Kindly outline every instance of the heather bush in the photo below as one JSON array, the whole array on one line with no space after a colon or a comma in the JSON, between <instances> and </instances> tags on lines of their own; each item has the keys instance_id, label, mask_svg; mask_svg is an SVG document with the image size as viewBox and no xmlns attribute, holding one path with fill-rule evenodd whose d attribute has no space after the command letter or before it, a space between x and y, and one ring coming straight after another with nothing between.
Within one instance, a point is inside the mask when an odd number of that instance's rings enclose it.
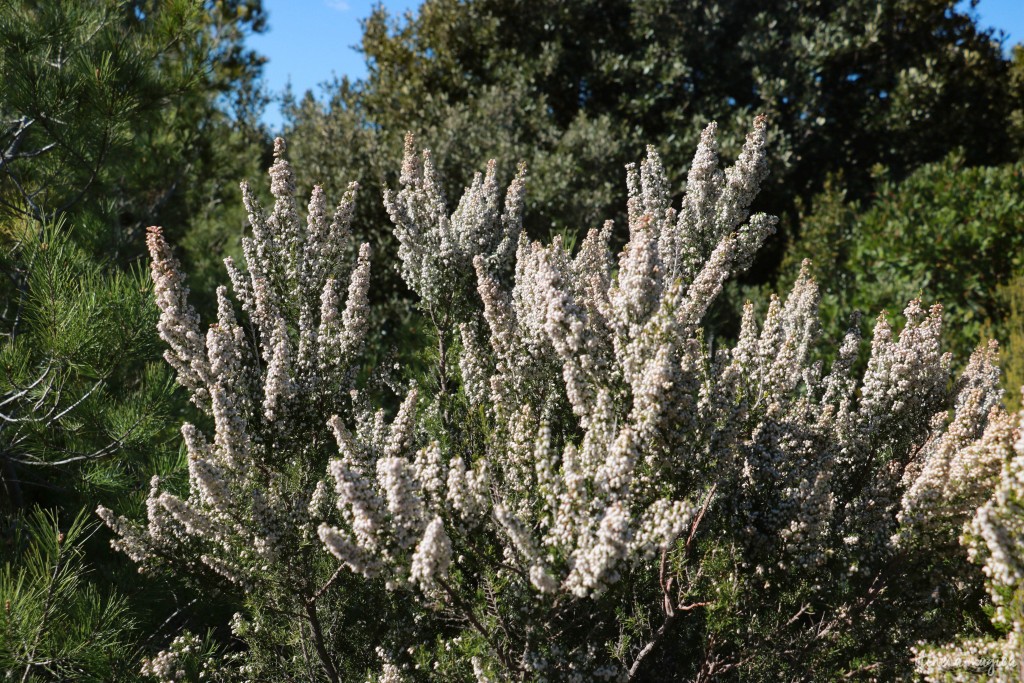
<instances>
[{"instance_id":1,"label":"heather bush","mask_svg":"<svg viewBox=\"0 0 1024 683\"><path fill-rule=\"evenodd\" d=\"M994 632L981 637L962 638L942 647L922 643L916 650L917 671L928 681L978 681L1003 682L1018 681L1024 678L1024 555L1022 548L1024 525L1024 442L1021 438L1024 425L1024 411L1012 417L1003 416L990 422L977 449L985 451L982 457L999 465L1001 469L998 483L991 495L977 510L965 526L961 541L967 548L971 561L982 566L991 600L990 613Z\"/></svg>"},{"instance_id":2,"label":"heather bush","mask_svg":"<svg viewBox=\"0 0 1024 683\"><path fill-rule=\"evenodd\" d=\"M315 533L327 501L326 470L333 439L326 420L333 415L351 415L361 346L365 335L369 253L364 244L354 265L339 257L348 239L355 184L332 213L321 191L313 192L305 222L299 217L292 171L283 157L284 145L279 139L270 173L274 207L266 213L246 184L241 188L253 233L243 241L246 270L238 269L231 258L224 260L245 322L240 323L226 287L217 289L217 321L203 333L178 264L159 228L150 228L147 237L157 304L162 312L157 328L169 347L165 356L202 415L213 427L212 439L191 423L181 427L188 456L188 487L178 492L154 476L147 505L148 525L137 529L102 506L98 514L119 534L114 545L147 569L164 566L184 576L216 575L243 607L231 624L233 634L251 646L252 655L239 672L254 679L279 680L298 676L314 667L333 680L352 677L337 659L338 653L350 651L359 640L338 624L346 616L353 625L368 609L338 587L351 582L332 566ZM303 655L298 661L279 650Z\"/></svg>"},{"instance_id":3,"label":"heather bush","mask_svg":"<svg viewBox=\"0 0 1024 683\"><path fill-rule=\"evenodd\" d=\"M239 611L230 625L240 649L211 668L261 680L478 680L830 680L845 674L887 681L911 674L916 643L953 641L982 621L983 578L957 542L962 526L989 497L1001 465L999 425L1005 425L995 345L978 348L957 377L941 348L942 308L911 300L898 333L882 315L875 325L865 370L854 370L860 335L856 317L827 368L811 352L819 344L818 291L807 264L785 300L773 298L762 321L748 304L737 343L716 349L704 337L701 323L727 280L748 265L777 222L749 209L767 173L765 120L758 117L733 167L720 167L714 123L703 131L679 207L655 150L627 171L629 241L618 256L611 251L612 224L591 230L574 255L561 240L531 244L522 233L526 168L502 192L495 163L473 179L452 211L431 156L407 136L399 185L383 196L395 230L402 273L431 327L422 343L431 371L416 378L386 366L365 379L361 350L367 331L369 253L364 246L354 266L342 257L354 200L348 195L331 217L321 189L314 189L305 222L298 214L294 177L279 140L270 179L275 206L265 213L244 188L253 233L244 243L245 268L226 261L235 300L221 287L217 321L204 332L188 300L183 277L159 229L150 229L149 244L167 359L212 425L212 437L188 423L182 429L189 456L188 488L154 479L144 523L100 509L119 547L143 567L214 577L238 598ZM394 392L398 410L379 408L384 389ZM172 661L185 640L150 661Z\"/></svg>"}]
</instances>

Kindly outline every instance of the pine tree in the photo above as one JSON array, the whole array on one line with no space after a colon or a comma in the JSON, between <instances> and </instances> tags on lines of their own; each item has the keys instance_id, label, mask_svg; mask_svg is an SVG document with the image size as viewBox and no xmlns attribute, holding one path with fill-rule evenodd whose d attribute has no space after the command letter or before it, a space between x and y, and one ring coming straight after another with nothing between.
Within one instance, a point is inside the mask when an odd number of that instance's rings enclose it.
<instances>
[{"instance_id":1,"label":"pine tree","mask_svg":"<svg viewBox=\"0 0 1024 683\"><path fill-rule=\"evenodd\" d=\"M0 72L6 85L0 99L0 213L4 233L12 229L12 218L24 217L51 222L66 214L73 225L99 224L91 233L93 252L107 257L115 253L122 265L141 255L144 227L162 219L181 227L201 219L223 201L222 190L247 171L235 160L253 158L265 140L256 120L266 99L256 85L263 59L244 47L245 36L266 26L259 0L199 3L188 0L107 0L85 3L16 1L5 3L0 13Z\"/></svg>"},{"instance_id":2,"label":"pine tree","mask_svg":"<svg viewBox=\"0 0 1024 683\"><path fill-rule=\"evenodd\" d=\"M61 222L40 227L29 221L21 222L21 240L3 256L4 272L10 274L3 290L2 342L0 346L0 448L5 514L33 502L61 502L74 511L74 501L117 498L122 486L131 487L140 471L148 471L168 455L158 446L166 437L165 421L171 415L171 386L167 372L155 361L155 309L151 302L151 290L142 271L125 272L96 263L74 243L71 231Z\"/></svg>"},{"instance_id":3,"label":"pine tree","mask_svg":"<svg viewBox=\"0 0 1024 683\"><path fill-rule=\"evenodd\" d=\"M72 680L86 682L110 681L119 676L132 648L128 637L134 626L125 599L100 587L85 566L83 547L97 527L85 514L79 514L69 525L63 524L55 512L34 508L28 514L8 520L17 533L6 545L9 549L0 572L0 672L7 680L30 681Z\"/></svg>"}]
</instances>

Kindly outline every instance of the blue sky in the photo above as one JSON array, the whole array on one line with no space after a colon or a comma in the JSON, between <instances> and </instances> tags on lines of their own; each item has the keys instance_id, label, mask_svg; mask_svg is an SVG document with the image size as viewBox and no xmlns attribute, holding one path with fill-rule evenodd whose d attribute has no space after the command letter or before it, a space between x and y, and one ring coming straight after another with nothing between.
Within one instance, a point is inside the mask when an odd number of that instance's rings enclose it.
<instances>
[{"instance_id":1,"label":"blue sky","mask_svg":"<svg viewBox=\"0 0 1024 683\"><path fill-rule=\"evenodd\" d=\"M319 85L337 76L348 75L352 80L364 76L366 71L362 55L355 50L361 39L360 20L366 18L377 3L372 0L263 0L263 6L268 14L268 30L263 34L250 37L248 45L268 58L264 71L265 82L273 93L280 93L289 81L297 97L307 90L317 91ZM386 0L383 4L391 14L400 14L419 7L419 0ZM282 120L277 102L270 105L264 119L276 133Z\"/></svg>"},{"instance_id":2,"label":"blue sky","mask_svg":"<svg viewBox=\"0 0 1024 683\"><path fill-rule=\"evenodd\" d=\"M372 0L262 0L269 17L269 31L248 40L251 46L269 59L265 69L266 84L273 93L280 93L289 81L297 96L312 88L316 92L319 85L337 76L347 75L354 80L366 74L362 55L355 50L361 38L360 20L368 16L376 3ZM999 28L1007 34L1006 47L1024 41L1024 0L981 0L975 10L982 26ZM417 8L420 0L385 0L383 4L393 15ZM274 131L279 130L282 120L277 102L270 105L264 119Z\"/></svg>"},{"instance_id":3,"label":"blue sky","mask_svg":"<svg viewBox=\"0 0 1024 683\"><path fill-rule=\"evenodd\" d=\"M1024 42L1024 0L981 0L975 10L980 15L980 24L985 27L994 27L1004 31L1009 35L1003 47L1009 47L1020 42Z\"/></svg>"}]
</instances>

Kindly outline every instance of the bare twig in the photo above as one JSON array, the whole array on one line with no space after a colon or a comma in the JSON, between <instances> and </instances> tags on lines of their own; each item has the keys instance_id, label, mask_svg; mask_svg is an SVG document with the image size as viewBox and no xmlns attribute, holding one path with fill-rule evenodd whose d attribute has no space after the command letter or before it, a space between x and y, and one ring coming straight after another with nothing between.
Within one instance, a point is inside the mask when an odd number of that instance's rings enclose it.
<instances>
[{"instance_id":1,"label":"bare twig","mask_svg":"<svg viewBox=\"0 0 1024 683\"><path fill-rule=\"evenodd\" d=\"M339 683L340 679L337 670L327 649L324 639L318 615L317 615L315 602L311 600L307 599L305 603L306 616L312 632L314 647L325 671L331 683Z\"/></svg>"},{"instance_id":2,"label":"bare twig","mask_svg":"<svg viewBox=\"0 0 1024 683\"><path fill-rule=\"evenodd\" d=\"M345 568L345 565L339 565L338 567L332 575L308 600L309 602L315 603L333 584L340 576Z\"/></svg>"}]
</instances>

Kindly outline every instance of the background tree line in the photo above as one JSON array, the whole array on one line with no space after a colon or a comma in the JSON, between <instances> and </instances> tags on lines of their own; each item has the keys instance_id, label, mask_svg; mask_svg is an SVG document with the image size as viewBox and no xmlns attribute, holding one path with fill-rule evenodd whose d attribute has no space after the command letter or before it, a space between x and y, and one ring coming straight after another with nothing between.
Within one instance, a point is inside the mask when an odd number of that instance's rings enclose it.
<instances>
[{"instance_id":1,"label":"background tree line","mask_svg":"<svg viewBox=\"0 0 1024 683\"><path fill-rule=\"evenodd\" d=\"M1005 57L998 43L952 0L641 0L429 0L403 19L377 8L364 23L365 80L343 79L287 103L286 138L302 182L321 182L328 197L339 197L352 179L363 185L352 228L375 252L374 357L417 362L423 325L395 271L393 235L378 193L383 184L395 185L406 130L433 150L446 187L461 188L486 159L497 158L505 181L522 159L530 169L524 227L534 239L560 233L570 240L611 217L617 220L616 244L626 242L623 168L652 143L661 154L678 200L699 134L710 119L718 121L724 156L735 157L756 114L768 114L771 174L757 209L780 214L783 228L716 318L728 340L744 297L765 301L767 292L792 281L803 257L811 257L824 294L830 337L839 339L851 309L897 312L915 294L947 305L949 344L962 363L986 333L1009 345L1005 355L1011 398L1022 379L1021 153L1024 148L1024 49ZM261 177L271 157L271 135L259 121L268 96L259 82L263 58L246 47L246 36L268 29L260 0L108 0L92 3L10 0L0 5L0 246L3 252L0 382L0 509L5 556L1 584L0 669L27 680L135 678L140 658L165 646L185 627L201 634L233 612L240 599L189 577L136 577L127 560L112 553L89 512L99 503L140 512L153 471L181 482L186 463L177 429L184 416L201 423L164 366L143 254L144 227L159 223L177 249L208 321L223 256L235 253L248 227L237 182ZM212 631L202 647L231 649L230 633Z\"/></svg>"}]
</instances>

